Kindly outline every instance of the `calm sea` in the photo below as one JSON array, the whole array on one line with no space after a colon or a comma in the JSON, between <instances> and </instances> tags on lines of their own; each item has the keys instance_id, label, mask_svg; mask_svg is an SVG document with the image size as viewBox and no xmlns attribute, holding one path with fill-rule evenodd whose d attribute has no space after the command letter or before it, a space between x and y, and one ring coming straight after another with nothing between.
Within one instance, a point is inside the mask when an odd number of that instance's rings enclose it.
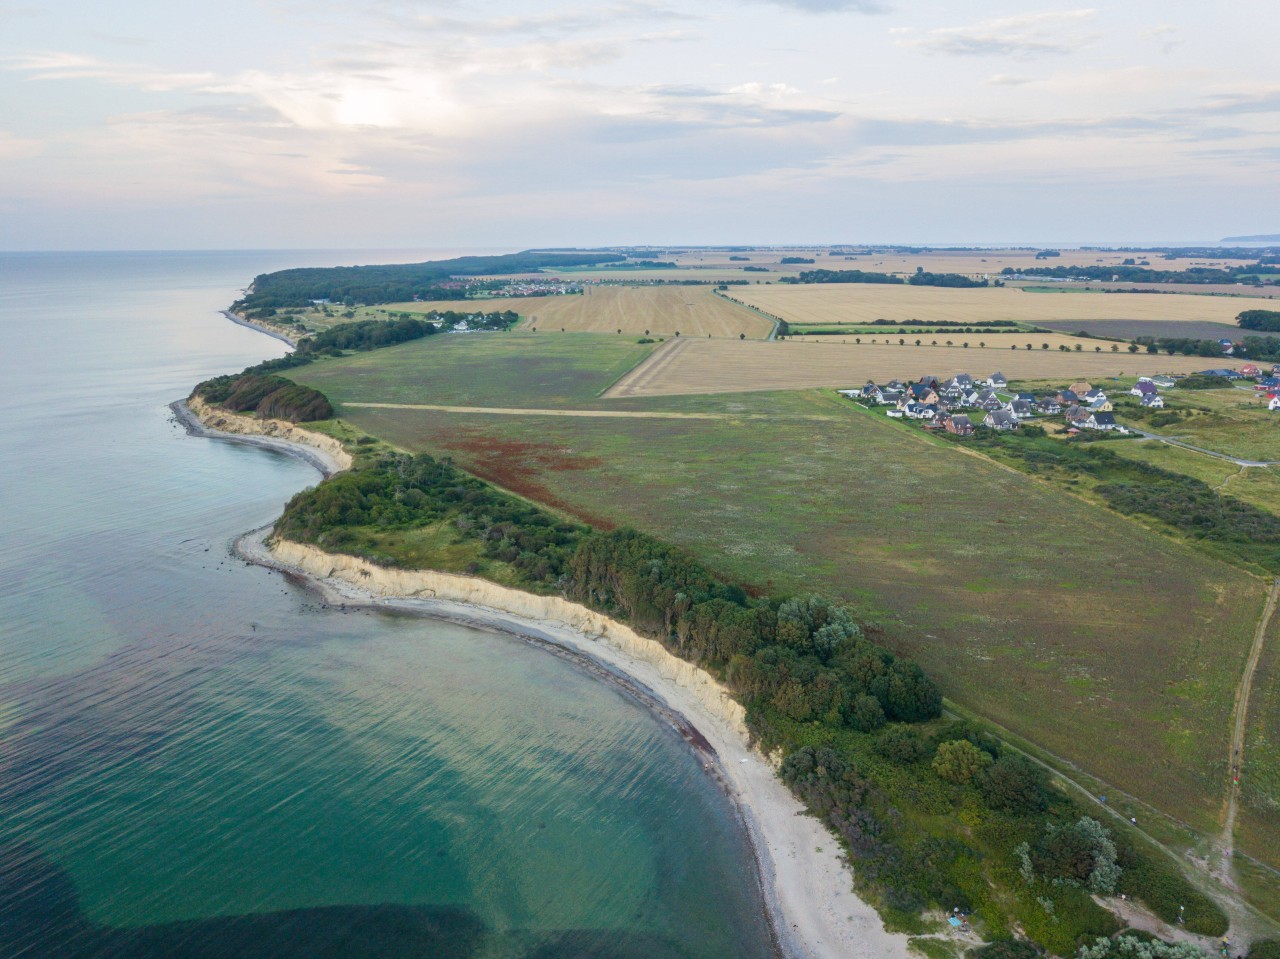
<instances>
[{"instance_id":1,"label":"calm sea","mask_svg":"<svg viewBox=\"0 0 1280 959\"><path fill-rule=\"evenodd\" d=\"M290 495L318 478L308 466L268 451L185 436L165 407L200 379L282 353L284 346L217 314L255 274L289 266L420 259L449 253L306 253L0 254L0 452L0 957L359 959L363 957L764 957L770 952L748 851L730 810L679 737L619 692L579 673L571 664L500 635L424 619L323 609L312 595L228 554L233 537L273 518Z\"/></svg>"}]
</instances>

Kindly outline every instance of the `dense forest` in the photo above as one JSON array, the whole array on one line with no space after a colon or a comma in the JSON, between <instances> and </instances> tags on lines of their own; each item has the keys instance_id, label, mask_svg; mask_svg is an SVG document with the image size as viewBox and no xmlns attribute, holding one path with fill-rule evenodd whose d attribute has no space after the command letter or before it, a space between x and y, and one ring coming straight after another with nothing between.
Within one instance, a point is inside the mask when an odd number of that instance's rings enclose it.
<instances>
[{"instance_id":1,"label":"dense forest","mask_svg":"<svg viewBox=\"0 0 1280 959\"><path fill-rule=\"evenodd\" d=\"M530 272L545 268L587 266L625 261L626 256L615 253L566 253L527 251L499 256L471 256L422 263L322 268L297 268L257 276L245 297L233 304L232 309L252 317L265 315L263 311L307 306L316 300L369 305L418 299L429 300L464 299L467 291L447 282L453 277L500 275Z\"/></svg>"},{"instance_id":2,"label":"dense forest","mask_svg":"<svg viewBox=\"0 0 1280 959\"><path fill-rule=\"evenodd\" d=\"M283 377L246 372L242 374L217 377L200 383L192 393L207 402L237 413L250 413L260 417L282 419L294 422L306 422L332 418L334 410L324 394L312 388L299 385Z\"/></svg>"},{"instance_id":3,"label":"dense forest","mask_svg":"<svg viewBox=\"0 0 1280 959\"><path fill-rule=\"evenodd\" d=\"M1226 918L1215 904L1189 886L1174 865L1088 815L1076 801L1051 785L1048 771L967 722L942 718L940 691L919 665L884 648L848 608L816 596L765 596L720 578L685 552L634 530L603 531L565 520L476 480L449 463L426 455L382 454L292 499L276 527L279 535L390 566L406 565L393 543L415 541L414 531L428 528L454 541L447 551L478 557L466 571L501 563L505 580L535 592L558 593L630 624L724 681L747 708L751 734L766 752L781 751L783 780L835 832L848 850L861 894L875 901L893 928L922 932L921 910L958 908L973 914L985 936L1011 941L1017 926L1042 946L1064 956L1118 928L1114 918L1089 897L1094 893L1126 892L1169 921L1185 906L1186 928L1216 936L1226 929Z\"/></svg>"},{"instance_id":4,"label":"dense forest","mask_svg":"<svg viewBox=\"0 0 1280 959\"><path fill-rule=\"evenodd\" d=\"M908 285L959 288L972 288L985 287L989 285L987 279L977 280L962 274L948 273L933 273L920 270L907 279Z\"/></svg>"}]
</instances>

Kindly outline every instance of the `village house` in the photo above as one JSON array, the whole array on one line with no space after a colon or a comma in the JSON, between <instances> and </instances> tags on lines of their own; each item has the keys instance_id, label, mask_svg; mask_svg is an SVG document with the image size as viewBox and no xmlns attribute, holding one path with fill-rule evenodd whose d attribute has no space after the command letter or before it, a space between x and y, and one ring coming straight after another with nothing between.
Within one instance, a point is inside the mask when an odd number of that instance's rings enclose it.
<instances>
[{"instance_id":1,"label":"village house","mask_svg":"<svg viewBox=\"0 0 1280 959\"><path fill-rule=\"evenodd\" d=\"M1092 385L1086 381L1078 381L1069 387L1070 391L1081 397L1087 395L1089 391L1093 389Z\"/></svg>"},{"instance_id":2,"label":"village house","mask_svg":"<svg viewBox=\"0 0 1280 959\"><path fill-rule=\"evenodd\" d=\"M1280 388L1280 377L1274 376L1270 376L1261 380L1253 389L1259 391L1268 392Z\"/></svg>"},{"instance_id":3,"label":"village house","mask_svg":"<svg viewBox=\"0 0 1280 959\"><path fill-rule=\"evenodd\" d=\"M986 390L979 394L977 401L974 405L984 410L991 411L1000 409L1004 404L994 392L990 390Z\"/></svg>"},{"instance_id":4,"label":"village house","mask_svg":"<svg viewBox=\"0 0 1280 959\"><path fill-rule=\"evenodd\" d=\"M1256 377L1261 374L1261 370L1256 366L1252 364L1244 364L1239 371L1244 377Z\"/></svg>"},{"instance_id":5,"label":"village house","mask_svg":"<svg viewBox=\"0 0 1280 959\"><path fill-rule=\"evenodd\" d=\"M903 408L907 418L914 419L932 419L935 414L935 410L924 404L907 402Z\"/></svg>"},{"instance_id":6,"label":"village house","mask_svg":"<svg viewBox=\"0 0 1280 959\"><path fill-rule=\"evenodd\" d=\"M924 404L936 404L939 399L937 392L930 386L918 383L910 385L907 389L907 394L913 401Z\"/></svg>"},{"instance_id":7,"label":"village house","mask_svg":"<svg viewBox=\"0 0 1280 959\"><path fill-rule=\"evenodd\" d=\"M1107 398L1103 395L1089 403L1088 408L1091 412L1109 412L1113 411L1113 406Z\"/></svg>"},{"instance_id":8,"label":"village house","mask_svg":"<svg viewBox=\"0 0 1280 959\"><path fill-rule=\"evenodd\" d=\"M1039 399L1035 405L1039 412L1043 414L1057 414L1061 412L1062 408L1060 403L1052 396L1046 396Z\"/></svg>"},{"instance_id":9,"label":"village house","mask_svg":"<svg viewBox=\"0 0 1280 959\"><path fill-rule=\"evenodd\" d=\"M1083 424L1086 428L1105 431L1115 429L1117 425L1113 413L1109 412L1098 412L1090 414Z\"/></svg>"},{"instance_id":10,"label":"village house","mask_svg":"<svg viewBox=\"0 0 1280 959\"><path fill-rule=\"evenodd\" d=\"M1006 410L1000 409L988 413L983 420L983 425L996 430L1003 431L1016 430L1019 426L1019 421L1013 414Z\"/></svg>"},{"instance_id":11,"label":"village house","mask_svg":"<svg viewBox=\"0 0 1280 959\"><path fill-rule=\"evenodd\" d=\"M997 371L987 378L986 383L989 388L994 389L1002 389L1007 388L1008 382L1003 373Z\"/></svg>"},{"instance_id":12,"label":"village house","mask_svg":"<svg viewBox=\"0 0 1280 959\"><path fill-rule=\"evenodd\" d=\"M1077 405L1080 401L1079 395L1072 389L1059 390L1056 395L1058 401L1062 407L1068 407L1073 405Z\"/></svg>"},{"instance_id":13,"label":"village house","mask_svg":"<svg viewBox=\"0 0 1280 959\"><path fill-rule=\"evenodd\" d=\"M1171 377L1163 376L1156 376L1151 380L1156 387L1162 389L1170 389L1176 387L1176 380Z\"/></svg>"},{"instance_id":14,"label":"village house","mask_svg":"<svg viewBox=\"0 0 1280 959\"><path fill-rule=\"evenodd\" d=\"M952 378L947 384L948 387L953 387L962 390L968 390L972 388L974 384L973 377L967 373L961 373Z\"/></svg>"},{"instance_id":15,"label":"village house","mask_svg":"<svg viewBox=\"0 0 1280 959\"><path fill-rule=\"evenodd\" d=\"M1280 396L1272 396L1268 403L1268 410L1273 411L1280 409Z\"/></svg>"},{"instance_id":16,"label":"village house","mask_svg":"<svg viewBox=\"0 0 1280 959\"><path fill-rule=\"evenodd\" d=\"M1158 390L1154 383L1149 379L1140 379L1136 385L1129 391L1130 395L1141 397L1154 394L1158 392Z\"/></svg>"},{"instance_id":17,"label":"village house","mask_svg":"<svg viewBox=\"0 0 1280 959\"><path fill-rule=\"evenodd\" d=\"M945 425L946 430L951 433L958 436L970 436L975 432L975 428L968 416L964 414L956 414L947 418Z\"/></svg>"},{"instance_id":18,"label":"village house","mask_svg":"<svg viewBox=\"0 0 1280 959\"><path fill-rule=\"evenodd\" d=\"M1077 405L1073 405L1065 410L1065 417L1068 423L1075 426L1083 426L1090 416L1089 412Z\"/></svg>"},{"instance_id":19,"label":"village house","mask_svg":"<svg viewBox=\"0 0 1280 959\"><path fill-rule=\"evenodd\" d=\"M1004 409L1020 420L1032 418L1035 414L1031 403L1025 400L1019 399L1015 399L1006 405Z\"/></svg>"},{"instance_id":20,"label":"village house","mask_svg":"<svg viewBox=\"0 0 1280 959\"><path fill-rule=\"evenodd\" d=\"M1107 398L1105 392L1099 388L1094 388L1085 392L1084 398L1091 403L1098 401L1100 399L1104 400Z\"/></svg>"},{"instance_id":21,"label":"village house","mask_svg":"<svg viewBox=\"0 0 1280 959\"><path fill-rule=\"evenodd\" d=\"M1149 408L1164 408L1165 404L1163 398L1157 393L1143 396L1140 402L1142 407Z\"/></svg>"}]
</instances>

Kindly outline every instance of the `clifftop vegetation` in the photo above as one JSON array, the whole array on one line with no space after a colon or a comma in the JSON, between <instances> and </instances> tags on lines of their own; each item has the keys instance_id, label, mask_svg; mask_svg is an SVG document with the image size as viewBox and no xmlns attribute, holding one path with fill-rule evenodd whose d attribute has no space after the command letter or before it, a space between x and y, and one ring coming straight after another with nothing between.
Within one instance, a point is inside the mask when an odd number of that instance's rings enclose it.
<instances>
[{"instance_id":1,"label":"clifftop vegetation","mask_svg":"<svg viewBox=\"0 0 1280 959\"><path fill-rule=\"evenodd\" d=\"M547 268L586 266L624 261L626 256L615 253L566 253L527 251L497 256L470 256L422 263L320 268L299 268L258 275L244 298L233 304L232 310L251 316L262 315L260 311L309 306L315 300L366 305L414 300L466 299L466 290L461 285L447 282L453 277L501 275L529 272Z\"/></svg>"}]
</instances>

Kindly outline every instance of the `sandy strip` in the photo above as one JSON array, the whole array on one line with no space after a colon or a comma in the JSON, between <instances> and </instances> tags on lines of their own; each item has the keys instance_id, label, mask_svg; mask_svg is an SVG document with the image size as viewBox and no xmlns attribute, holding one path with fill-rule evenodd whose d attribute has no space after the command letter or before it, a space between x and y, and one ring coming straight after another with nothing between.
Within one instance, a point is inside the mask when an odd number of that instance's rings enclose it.
<instances>
[{"instance_id":1,"label":"sandy strip","mask_svg":"<svg viewBox=\"0 0 1280 959\"><path fill-rule=\"evenodd\" d=\"M711 676L665 652L657 642L638 637L627 627L566 601L509 590L475 578L420 571L396 571L399 577L423 577L432 587L412 595L380 595L369 587L380 570L352 557L329 556L311 548L285 543L292 553L323 557L331 575L283 561L267 544L269 528L242 535L234 549L245 559L302 579L335 603L402 610L477 626L565 650L619 678L700 751L709 772L720 782L737 807L759 865L759 878L781 954L789 959L908 959L908 937L887 932L875 910L852 892L852 878L835 837L804 808L778 778L770 761L749 746L739 708ZM297 455L329 475L336 463L322 466L316 449L278 438L225 434L202 425L180 401L173 408L183 422L197 422L196 434L261 445ZM520 610L548 603L582 613L564 619L594 625L592 633L553 618L522 615ZM480 604L449 597L449 591L462 598L481 596L490 602Z\"/></svg>"},{"instance_id":2,"label":"sandy strip","mask_svg":"<svg viewBox=\"0 0 1280 959\"><path fill-rule=\"evenodd\" d=\"M224 310L223 315L234 323L264 334L281 341L292 347L297 347L296 339L288 335L277 327L256 323L245 318L229 310Z\"/></svg>"}]
</instances>

